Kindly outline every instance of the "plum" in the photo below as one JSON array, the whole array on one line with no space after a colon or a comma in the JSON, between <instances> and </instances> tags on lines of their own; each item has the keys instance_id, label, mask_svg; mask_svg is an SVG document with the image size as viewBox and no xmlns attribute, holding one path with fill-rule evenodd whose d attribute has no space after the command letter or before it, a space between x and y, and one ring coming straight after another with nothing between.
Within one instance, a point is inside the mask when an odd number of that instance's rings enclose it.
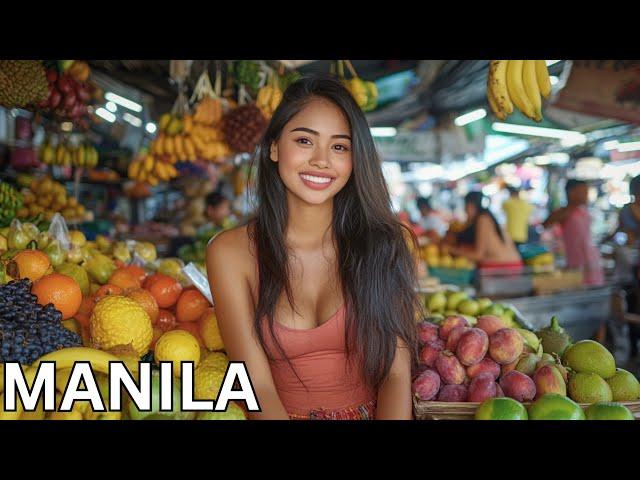
<instances>
[{"instance_id":1,"label":"plum","mask_svg":"<svg viewBox=\"0 0 640 480\"><path fill-rule=\"evenodd\" d=\"M438 326L430 322L426 321L422 321L417 324L417 329L419 341L423 344L434 341L434 340L438 339Z\"/></svg>"},{"instance_id":2,"label":"plum","mask_svg":"<svg viewBox=\"0 0 640 480\"><path fill-rule=\"evenodd\" d=\"M468 327L469 325L467 321L464 317L458 316L450 316L445 319L440 326L439 331L440 338L446 341L449 335L454 328L459 327Z\"/></svg>"},{"instance_id":3,"label":"plum","mask_svg":"<svg viewBox=\"0 0 640 480\"><path fill-rule=\"evenodd\" d=\"M489 338L483 330L476 328L472 328L462 334L458 343L456 350L456 355L462 364L466 366L471 366L480 362L485 356L489 347Z\"/></svg>"},{"instance_id":4,"label":"plum","mask_svg":"<svg viewBox=\"0 0 640 480\"><path fill-rule=\"evenodd\" d=\"M525 374L516 370L513 370L501 378L499 383L506 396L514 399L520 402L525 402L533 400L536 394L536 386L533 380Z\"/></svg>"},{"instance_id":5,"label":"plum","mask_svg":"<svg viewBox=\"0 0 640 480\"><path fill-rule=\"evenodd\" d=\"M495 381L500 375L501 371L500 366L489 357L485 357L478 363L471 366L467 367L466 371L468 376L472 379L480 374L485 373L490 373Z\"/></svg>"},{"instance_id":6,"label":"plum","mask_svg":"<svg viewBox=\"0 0 640 480\"><path fill-rule=\"evenodd\" d=\"M522 336L517 330L510 328L504 328L497 331L490 336L489 343L489 354L493 360L502 365L510 364L519 358L523 351L524 344Z\"/></svg>"},{"instance_id":7,"label":"plum","mask_svg":"<svg viewBox=\"0 0 640 480\"><path fill-rule=\"evenodd\" d=\"M496 397L498 391L497 388L497 384L491 374L487 373L483 373L475 377L470 383L468 393L468 401L473 402L482 402L488 399Z\"/></svg>"},{"instance_id":8,"label":"plum","mask_svg":"<svg viewBox=\"0 0 640 480\"><path fill-rule=\"evenodd\" d=\"M424 345L420 351L420 362L425 365L429 367L433 367L437 358L439 354L444 348L444 342L439 338L432 342L428 342Z\"/></svg>"},{"instance_id":9,"label":"plum","mask_svg":"<svg viewBox=\"0 0 640 480\"><path fill-rule=\"evenodd\" d=\"M440 377L437 372L432 369L427 369L420 374L413 382L412 387L413 392L420 400L427 401L431 400L437 396L441 383Z\"/></svg>"},{"instance_id":10,"label":"plum","mask_svg":"<svg viewBox=\"0 0 640 480\"><path fill-rule=\"evenodd\" d=\"M464 385L444 385L441 389L436 400L444 402L466 402L468 395L468 388Z\"/></svg>"},{"instance_id":11,"label":"plum","mask_svg":"<svg viewBox=\"0 0 640 480\"><path fill-rule=\"evenodd\" d=\"M440 352L435 362L436 369L444 384L462 384L464 381L466 376L466 372L464 368L457 358L450 352L446 350Z\"/></svg>"},{"instance_id":12,"label":"plum","mask_svg":"<svg viewBox=\"0 0 640 480\"><path fill-rule=\"evenodd\" d=\"M489 337L499 330L507 327L504 323L499 317L492 315L483 315L478 317L476 327L484 331Z\"/></svg>"},{"instance_id":13,"label":"plum","mask_svg":"<svg viewBox=\"0 0 640 480\"><path fill-rule=\"evenodd\" d=\"M469 327L461 326L455 328L450 332L446 341L445 348L451 352L455 352L459 341L462 335L470 329Z\"/></svg>"}]
</instances>

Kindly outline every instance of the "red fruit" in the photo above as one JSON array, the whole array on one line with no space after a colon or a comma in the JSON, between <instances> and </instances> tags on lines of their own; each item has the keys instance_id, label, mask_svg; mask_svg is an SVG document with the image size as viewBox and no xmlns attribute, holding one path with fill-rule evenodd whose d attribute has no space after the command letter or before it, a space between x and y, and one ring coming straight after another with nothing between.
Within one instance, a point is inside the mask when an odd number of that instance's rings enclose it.
<instances>
[{"instance_id":1,"label":"red fruit","mask_svg":"<svg viewBox=\"0 0 640 480\"><path fill-rule=\"evenodd\" d=\"M56 84L61 93L66 94L73 90L69 77L66 75L62 75L58 77Z\"/></svg>"},{"instance_id":2,"label":"red fruit","mask_svg":"<svg viewBox=\"0 0 640 480\"><path fill-rule=\"evenodd\" d=\"M417 329L419 341L423 344L434 341L434 340L438 339L438 326L430 322L426 321L422 321L417 324Z\"/></svg>"},{"instance_id":3,"label":"red fruit","mask_svg":"<svg viewBox=\"0 0 640 480\"><path fill-rule=\"evenodd\" d=\"M462 334L456 349L456 354L461 363L466 366L474 365L480 362L485 356L488 350L489 344L489 339L487 335L482 329L472 328Z\"/></svg>"},{"instance_id":4,"label":"red fruit","mask_svg":"<svg viewBox=\"0 0 640 480\"><path fill-rule=\"evenodd\" d=\"M70 109L75 105L77 98L75 92L71 91L65 93L63 104L65 109L69 110Z\"/></svg>"},{"instance_id":5,"label":"red fruit","mask_svg":"<svg viewBox=\"0 0 640 480\"><path fill-rule=\"evenodd\" d=\"M441 385L441 380L437 372L431 369L428 369L421 373L414 381L412 385L412 389L414 393L420 400L427 401L431 400L436 397Z\"/></svg>"},{"instance_id":6,"label":"red fruit","mask_svg":"<svg viewBox=\"0 0 640 480\"><path fill-rule=\"evenodd\" d=\"M452 316L446 318L442 323L439 329L439 335L443 340L447 340L450 333L454 328L464 326L468 327L469 325L466 319L462 317L458 316Z\"/></svg>"},{"instance_id":7,"label":"red fruit","mask_svg":"<svg viewBox=\"0 0 640 480\"><path fill-rule=\"evenodd\" d=\"M77 96L82 103L86 103L90 100L90 95L86 86L83 82L82 84L78 84L76 91Z\"/></svg>"},{"instance_id":8,"label":"red fruit","mask_svg":"<svg viewBox=\"0 0 640 480\"><path fill-rule=\"evenodd\" d=\"M442 380L445 384L462 384L464 381L466 376L466 372L464 368L457 358L450 352L445 350L439 353L438 357L435 362L436 369Z\"/></svg>"},{"instance_id":9,"label":"red fruit","mask_svg":"<svg viewBox=\"0 0 640 480\"><path fill-rule=\"evenodd\" d=\"M467 367L466 371L468 376L472 379L476 377L481 374L486 373L491 374L495 381L500 376L501 372L500 366L489 357L485 357L479 362L471 366Z\"/></svg>"},{"instance_id":10,"label":"red fruit","mask_svg":"<svg viewBox=\"0 0 640 480\"><path fill-rule=\"evenodd\" d=\"M469 386L468 397L468 401L473 402L482 402L488 399L496 397L498 392L497 388L497 384L491 374L485 374L487 373L479 375L472 380Z\"/></svg>"},{"instance_id":11,"label":"red fruit","mask_svg":"<svg viewBox=\"0 0 640 480\"><path fill-rule=\"evenodd\" d=\"M464 385L444 385L441 389L436 400L444 402L466 402L468 397L468 387Z\"/></svg>"},{"instance_id":12,"label":"red fruit","mask_svg":"<svg viewBox=\"0 0 640 480\"><path fill-rule=\"evenodd\" d=\"M53 88L50 95L49 100L49 107L53 109L57 108L60 104L61 102L62 96L59 90L55 88Z\"/></svg>"},{"instance_id":13,"label":"red fruit","mask_svg":"<svg viewBox=\"0 0 640 480\"><path fill-rule=\"evenodd\" d=\"M437 358L439 354L444 348L443 341L439 339L433 342L429 342L424 345L420 351L420 359L421 363L429 367L433 367Z\"/></svg>"},{"instance_id":14,"label":"red fruit","mask_svg":"<svg viewBox=\"0 0 640 480\"><path fill-rule=\"evenodd\" d=\"M496 383L496 393L495 397L505 397L505 395L502 389L499 384L500 383Z\"/></svg>"},{"instance_id":15,"label":"red fruit","mask_svg":"<svg viewBox=\"0 0 640 480\"><path fill-rule=\"evenodd\" d=\"M506 396L514 399L520 402L525 402L530 401L536 396L536 385L532 379L519 371L514 370L502 377L499 383Z\"/></svg>"},{"instance_id":16,"label":"red fruit","mask_svg":"<svg viewBox=\"0 0 640 480\"><path fill-rule=\"evenodd\" d=\"M446 343L445 348L451 352L455 352L459 341L463 334L471 328L462 326L461 327L457 327L452 330L449 334Z\"/></svg>"},{"instance_id":17,"label":"red fruit","mask_svg":"<svg viewBox=\"0 0 640 480\"><path fill-rule=\"evenodd\" d=\"M533 379L536 389L536 399L548 393L555 393L566 396L566 384L560 371L553 365L544 365L535 372Z\"/></svg>"},{"instance_id":18,"label":"red fruit","mask_svg":"<svg viewBox=\"0 0 640 480\"><path fill-rule=\"evenodd\" d=\"M83 113L83 105L79 103L75 103L71 109L70 114L71 118L79 118Z\"/></svg>"},{"instance_id":19,"label":"red fruit","mask_svg":"<svg viewBox=\"0 0 640 480\"><path fill-rule=\"evenodd\" d=\"M508 373L516 369L517 366L519 362L520 358L519 358L514 361L514 362L507 364L501 366L501 376L505 376Z\"/></svg>"},{"instance_id":20,"label":"red fruit","mask_svg":"<svg viewBox=\"0 0 640 480\"><path fill-rule=\"evenodd\" d=\"M170 311L163 309L159 309L159 313L157 321L155 326L156 326L164 332L172 330L177 327L177 322L175 316Z\"/></svg>"},{"instance_id":21,"label":"red fruit","mask_svg":"<svg viewBox=\"0 0 640 480\"><path fill-rule=\"evenodd\" d=\"M479 317L478 316L476 327L486 332L489 337L499 330L507 327L499 317L492 315L484 315Z\"/></svg>"},{"instance_id":22,"label":"red fruit","mask_svg":"<svg viewBox=\"0 0 640 480\"><path fill-rule=\"evenodd\" d=\"M503 328L494 333L490 338L489 347L489 352L492 359L502 365L510 364L519 358L523 351L524 345L523 339L521 335L517 330L510 328Z\"/></svg>"},{"instance_id":23,"label":"red fruit","mask_svg":"<svg viewBox=\"0 0 640 480\"><path fill-rule=\"evenodd\" d=\"M48 69L46 73L47 80L50 84L55 83L58 77L57 73L55 69Z\"/></svg>"}]
</instances>

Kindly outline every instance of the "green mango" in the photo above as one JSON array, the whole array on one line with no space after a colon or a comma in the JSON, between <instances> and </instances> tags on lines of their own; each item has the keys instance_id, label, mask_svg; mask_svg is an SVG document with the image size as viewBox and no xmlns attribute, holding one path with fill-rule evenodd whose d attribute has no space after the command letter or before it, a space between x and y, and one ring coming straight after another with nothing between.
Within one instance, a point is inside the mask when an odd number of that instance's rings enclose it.
<instances>
[{"instance_id":1,"label":"green mango","mask_svg":"<svg viewBox=\"0 0 640 480\"><path fill-rule=\"evenodd\" d=\"M52 266L56 267L62 265L66 260L67 255L63 248L62 248L57 240L53 240L45 249L44 252L49 258L51 262Z\"/></svg>"}]
</instances>

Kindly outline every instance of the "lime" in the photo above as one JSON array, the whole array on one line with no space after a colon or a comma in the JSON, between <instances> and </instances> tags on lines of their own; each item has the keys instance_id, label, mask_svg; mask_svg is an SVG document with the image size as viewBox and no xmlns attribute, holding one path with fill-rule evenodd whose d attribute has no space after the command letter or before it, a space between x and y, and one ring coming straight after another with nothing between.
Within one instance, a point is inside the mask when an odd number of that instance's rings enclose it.
<instances>
[{"instance_id":1,"label":"lime","mask_svg":"<svg viewBox=\"0 0 640 480\"><path fill-rule=\"evenodd\" d=\"M511 398L492 398L484 401L477 409L475 415L475 420L528 420L528 415L526 409L522 404Z\"/></svg>"},{"instance_id":2,"label":"lime","mask_svg":"<svg viewBox=\"0 0 640 480\"><path fill-rule=\"evenodd\" d=\"M529 418L532 420L585 420L585 414L577 403L565 396L554 393L550 393L542 396L529 407Z\"/></svg>"},{"instance_id":3,"label":"lime","mask_svg":"<svg viewBox=\"0 0 640 480\"><path fill-rule=\"evenodd\" d=\"M633 413L625 406L619 403L611 402L599 402L591 405L586 409L586 416L587 420L635 420Z\"/></svg>"}]
</instances>

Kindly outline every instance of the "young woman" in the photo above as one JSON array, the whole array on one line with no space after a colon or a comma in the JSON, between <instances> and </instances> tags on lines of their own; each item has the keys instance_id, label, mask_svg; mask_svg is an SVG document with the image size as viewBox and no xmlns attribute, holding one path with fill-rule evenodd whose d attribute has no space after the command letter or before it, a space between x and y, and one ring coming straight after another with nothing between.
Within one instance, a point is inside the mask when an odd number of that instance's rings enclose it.
<instances>
[{"instance_id":1,"label":"young woman","mask_svg":"<svg viewBox=\"0 0 640 480\"><path fill-rule=\"evenodd\" d=\"M480 192L470 192L465 198L465 207L468 227L458 234L458 242L459 246L453 249L454 254L464 256L477 263L480 268L522 267L521 257L512 240L502 229L493 215L483 203L486 197Z\"/></svg>"},{"instance_id":2,"label":"young woman","mask_svg":"<svg viewBox=\"0 0 640 480\"><path fill-rule=\"evenodd\" d=\"M411 371L416 354L415 317L420 305L414 290L416 282L412 259L401 226L392 213L390 198L366 119L348 91L336 79L306 78L289 86L258 148L257 208L255 216L247 225L221 233L210 242L207 252L208 274L220 329L229 358L245 362L262 410L250 416L255 419L411 419Z\"/></svg>"}]
</instances>

